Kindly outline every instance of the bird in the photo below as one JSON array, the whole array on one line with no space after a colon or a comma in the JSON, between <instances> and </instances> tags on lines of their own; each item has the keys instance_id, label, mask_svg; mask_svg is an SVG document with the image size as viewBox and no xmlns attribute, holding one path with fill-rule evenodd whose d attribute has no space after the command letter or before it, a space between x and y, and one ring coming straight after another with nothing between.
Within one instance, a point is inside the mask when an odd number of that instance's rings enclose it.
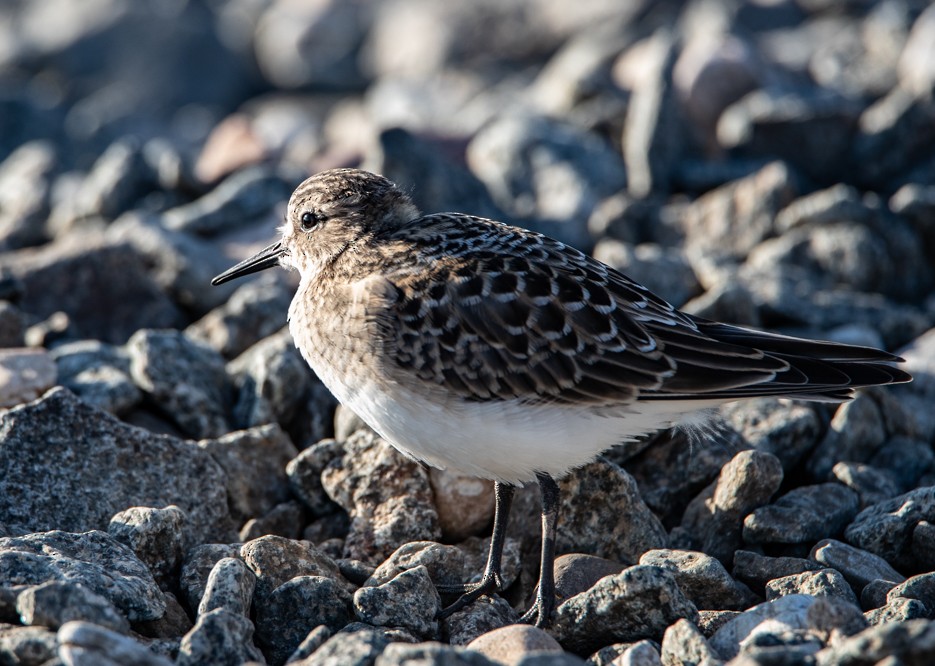
<instances>
[{"instance_id":1,"label":"bird","mask_svg":"<svg viewBox=\"0 0 935 666\"><path fill-rule=\"evenodd\" d=\"M806 339L707 320L681 311L625 275L571 246L541 234L481 217L457 213L421 214L406 191L382 176L355 168L325 170L306 179L290 196L279 240L212 279L215 285L276 266L299 271L299 285L288 311L289 329L302 356L333 395L404 455L428 465L494 481L495 509L487 563L478 583L439 586L440 593L458 598L439 613L446 618L481 597L503 591L501 562L510 507L516 487L536 481L540 489L542 542L536 599L520 621L546 627L556 606L553 568L559 498L558 480L615 445L671 427L705 422L725 402L769 396L829 402L847 402L858 388L912 381L909 374L893 365L903 360L888 352L867 347Z\"/></svg>"}]
</instances>

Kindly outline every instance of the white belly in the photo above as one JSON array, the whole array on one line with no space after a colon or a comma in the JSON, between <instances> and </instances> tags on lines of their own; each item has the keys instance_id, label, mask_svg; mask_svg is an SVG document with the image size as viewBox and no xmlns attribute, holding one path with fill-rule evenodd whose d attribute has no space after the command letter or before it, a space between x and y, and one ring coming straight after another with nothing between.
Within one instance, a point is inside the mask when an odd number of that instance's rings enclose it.
<instances>
[{"instance_id":1,"label":"white belly","mask_svg":"<svg viewBox=\"0 0 935 666\"><path fill-rule=\"evenodd\" d=\"M338 399L357 414L388 442L406 455L436 467L515 484L533 481L537 471L558 477L588 462L613 445L675 424L683 416L710 405L679 405L680 412L663 411L660 406L672 409L674 405L651 402L616 408L613 413L602 414L586 409L562 406L521 404L517 401L475 402L440 398L439 394L417 394L398 385L378 388L372 380L355 387L339 386L332 389Z\"/></svg>"}]
</instances>

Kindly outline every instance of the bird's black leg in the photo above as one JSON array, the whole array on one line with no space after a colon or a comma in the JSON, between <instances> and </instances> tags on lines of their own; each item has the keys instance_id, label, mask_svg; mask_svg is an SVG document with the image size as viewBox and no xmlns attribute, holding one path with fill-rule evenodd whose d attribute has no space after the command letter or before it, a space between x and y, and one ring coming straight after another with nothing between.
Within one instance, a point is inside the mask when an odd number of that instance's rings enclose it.
<instances>
[{"instance_id":1,"label":"bird's black leg","mask_svg":"<svg viewBox=\"0 0 935 666\"><path fill-rule=\"evenodd\" d=\"M548 626L555 603L555 593L554 570L556 530L559 502L559 489L557 483L547 474L538 472L537 477L541 496L542 544L539 582L536 601L522 617L521 622L532 624L540 628Z\"/></svg>"},{"instance_id":2,"label":"bird's black leg","mask_svg":"<svg viewBox=\"0 0 935 666\"><path fill-rule=\"evenodd\" d=\"M481 581L477 583L461 585L441 585L437 587L441 594L462 594L455 602L440 611L439 618L445 618L483 596L502 591L501 561L506 535L506 529L515 488L507 483L495 482L495 508L493 528L487 563Z\"/></svg>"}]
</instances>

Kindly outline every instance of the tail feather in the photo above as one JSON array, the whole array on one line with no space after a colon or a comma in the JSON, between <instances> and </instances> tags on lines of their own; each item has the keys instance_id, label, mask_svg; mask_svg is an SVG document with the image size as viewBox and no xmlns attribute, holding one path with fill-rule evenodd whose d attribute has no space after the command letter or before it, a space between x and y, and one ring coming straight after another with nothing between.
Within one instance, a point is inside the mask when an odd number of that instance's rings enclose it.
<instances>
[{"instance_id":1,"label":"tail feather","mask_svg":"<svg viewBox=\"0 0 935 666\"><path fill-rule=\"evenodd\" d=\"M767 358L776 360L784 369L768 374L762 374L753 381L730 387L687 381L694 373L675 373L682 376L681 382L661 386L658 390L641 393L640 399L653 400L674 400L694 398L729 400L767 396L796 398L833 402L845 401L853 397L853 390L864 387L909 382L912 378L910 374L892 365L904 359L888 352L867 347L824 341L818 341L753 330L726 324L697 320L699 332L714 341L761 352Z\"/></svg>"}]
</instances>

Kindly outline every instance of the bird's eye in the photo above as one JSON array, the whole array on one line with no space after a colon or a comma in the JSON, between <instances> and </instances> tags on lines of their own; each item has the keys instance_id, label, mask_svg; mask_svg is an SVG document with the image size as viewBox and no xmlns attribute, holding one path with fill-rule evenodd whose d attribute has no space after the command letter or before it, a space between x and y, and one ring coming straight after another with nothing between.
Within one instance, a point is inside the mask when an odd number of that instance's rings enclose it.
<instances>
[{"instance_id":1,"label":"bird's eye","mask_svg":"<svg viewBox=\"0 0 935 666\"><path fill-rule=\"evenodd\" d=\"M311 231L325 219L323 215L307 211L301 214L300 225L303 231Z\"/></svg>"}]
</instances>

